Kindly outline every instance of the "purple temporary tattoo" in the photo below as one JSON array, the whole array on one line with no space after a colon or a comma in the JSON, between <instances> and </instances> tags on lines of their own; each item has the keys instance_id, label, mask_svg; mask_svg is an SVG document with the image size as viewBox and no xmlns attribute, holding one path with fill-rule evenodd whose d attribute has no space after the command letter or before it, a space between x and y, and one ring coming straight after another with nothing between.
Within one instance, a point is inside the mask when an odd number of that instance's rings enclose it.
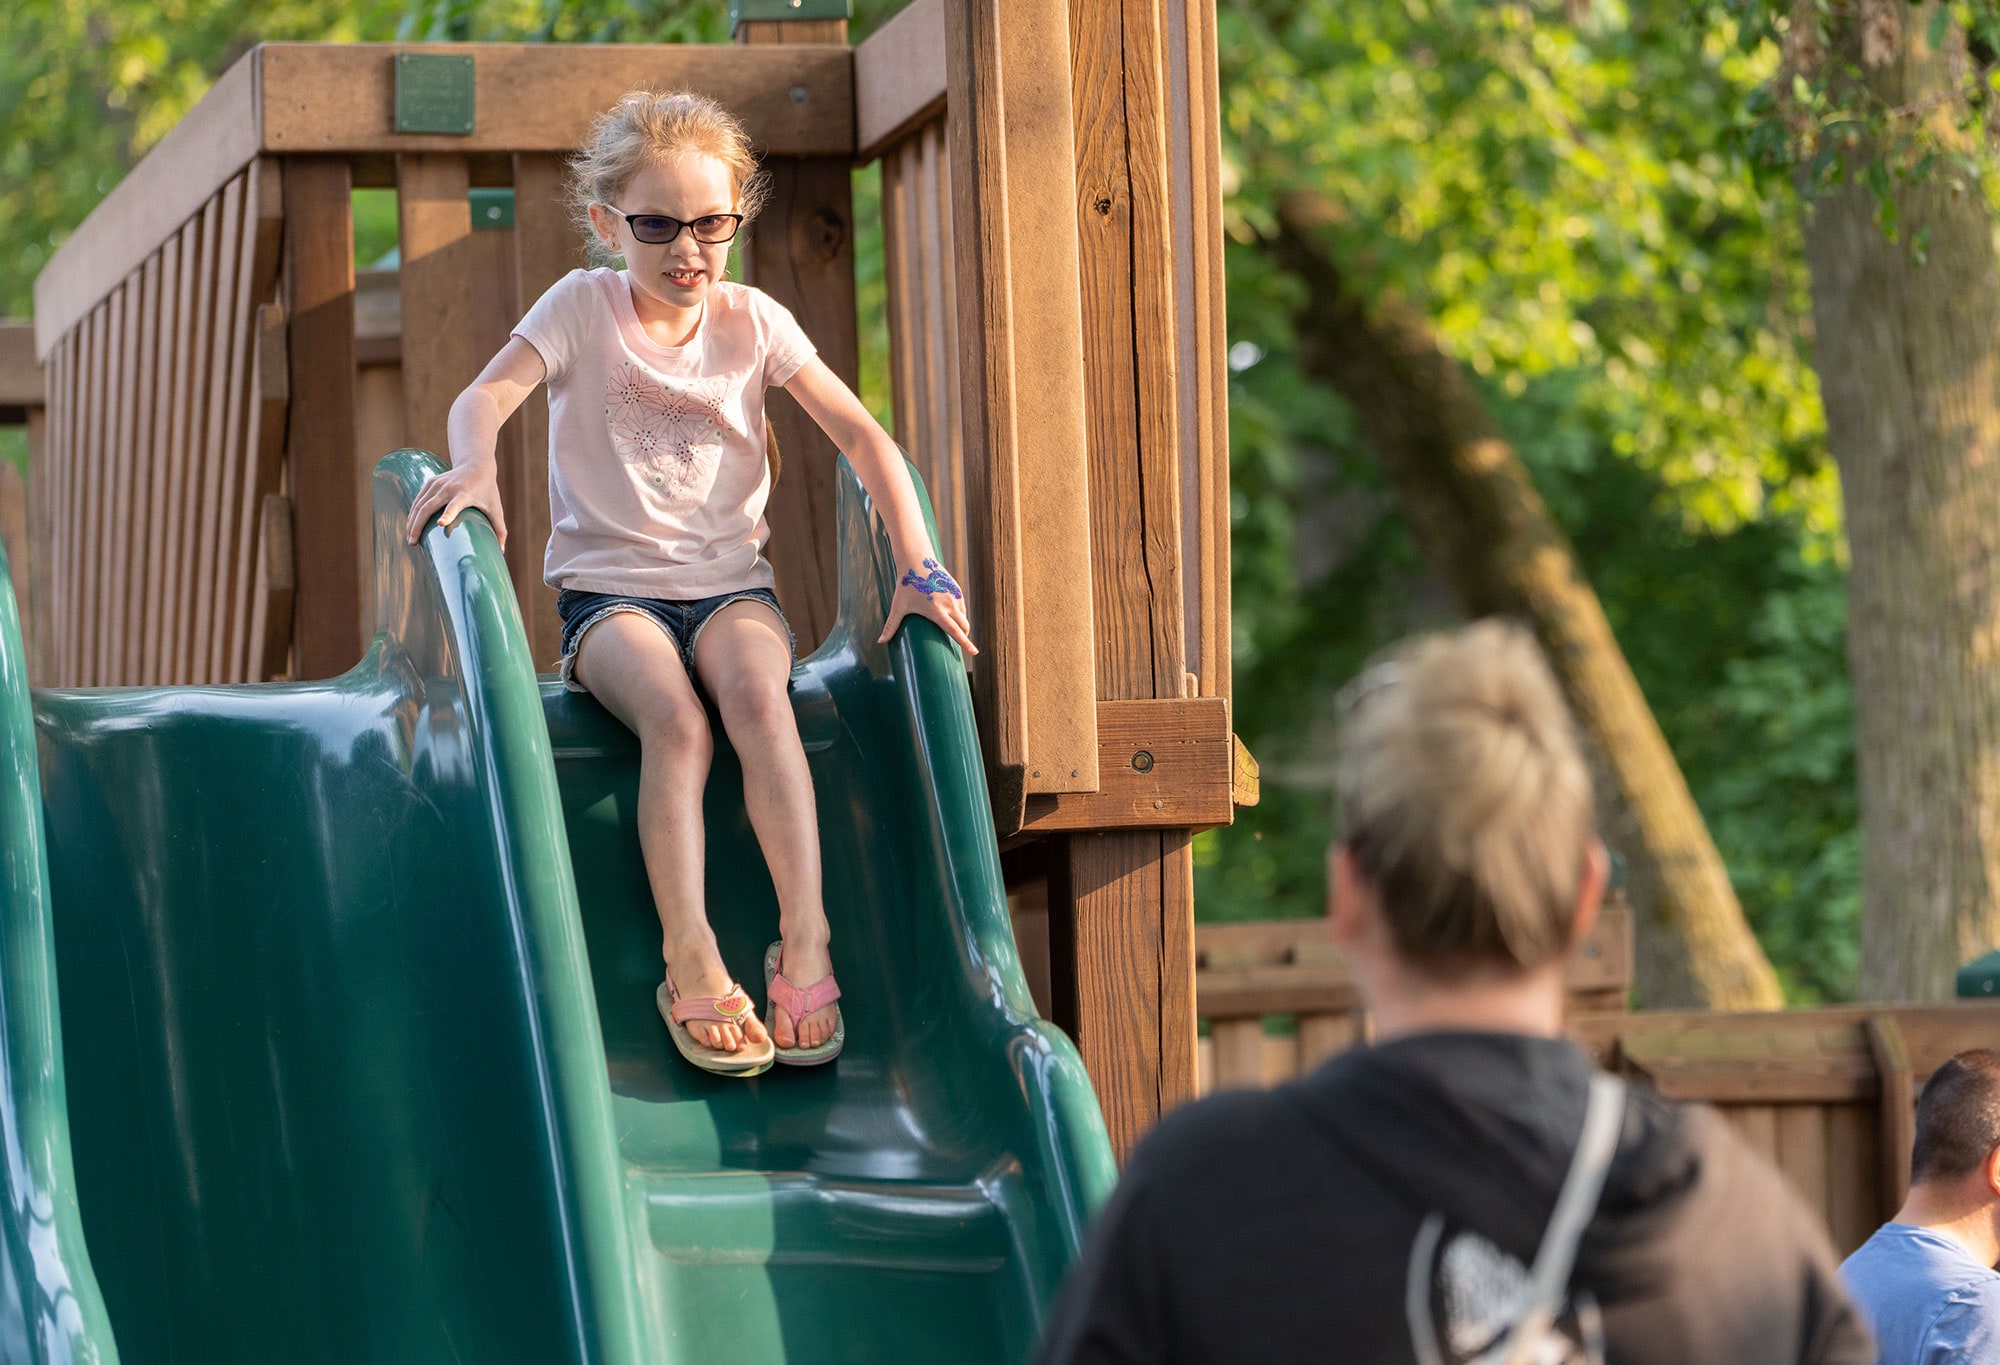
<instances>
[{"instance_id":1,"label":"purple temporary tattoo","mask_svg":"<svg viewBox=\"0 0 2000 1365\"><path fill-rule=\"evenodd\" d=\"M927 596L933 596L940 593L948 593L953 599L962 599L962 591L954 579L936 560L927 558L923 562L923 567L929 572L921 577L915 569L907 570L900 581L900 585L913 587Z\"/></svg>"}]
</instances>

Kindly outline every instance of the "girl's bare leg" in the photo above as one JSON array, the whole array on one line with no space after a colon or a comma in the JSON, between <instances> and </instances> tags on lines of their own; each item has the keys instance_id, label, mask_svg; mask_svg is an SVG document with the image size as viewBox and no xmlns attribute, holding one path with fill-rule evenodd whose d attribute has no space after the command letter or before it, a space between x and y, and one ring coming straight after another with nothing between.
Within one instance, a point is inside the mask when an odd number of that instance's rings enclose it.
<instances>
[{"instance_id":1,"label":"girl's bare leg","mask_svg":"<svg viewBox=\"0 0 2000 1365\"><path fill-rule=\"evenodd\" d=\"M715 699L727 733L742 762L747 809L772 876L779 903L785 977L804 989L833 970L828 950L830 931L823 907L817 816L810 772L787 691L792 659L785 627L765 603L740 600L713 615L695 645L695 664L705 689ZM797 1022L774 1003L770 1028L779 1047L815 1047L832 1036L836 1007L828 1005Z\"/></svg>"},{"instance_id":2,"label":"girl's bare leg","mask_svg":"<svg viewBox=\"0 0 2000 1365\"><path fill-rule=\"evenodd\" d=\"M638 821L641 846L662 929L663 959L681 996L722 996L734 980L722 960L705 912L702 796L714 747L706 715L671 639L654 620L635 612L618 612L593 625L583 637L576 668L576 679L640 738L641 750ZM767 1037L764 1025L753 1017L744 1025L692 1020L687 1026L697 1042L734 1053L745 1045L745 1031L754 1043Z\"/></svg>"}]
</instances>

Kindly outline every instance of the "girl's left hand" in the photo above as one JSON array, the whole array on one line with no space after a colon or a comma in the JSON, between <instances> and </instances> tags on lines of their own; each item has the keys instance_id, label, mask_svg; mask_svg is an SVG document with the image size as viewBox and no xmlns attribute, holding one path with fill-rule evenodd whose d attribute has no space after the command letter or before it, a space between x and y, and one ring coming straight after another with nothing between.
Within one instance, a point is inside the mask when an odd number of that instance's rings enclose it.
<instances>
[{"instance_id":1,"label":"girl's left hand","mask_svg":"<svg viewBox=\"0 0 2000 1365\"><path fill-rule=\"evenodd\" d=\"M915 614L931 620L968 654L979 654L969 635L969 618L958 585L935 560L925 559L922 569L910 569L905 572L892 600L885 627L877 643L886 643L892 638L906 617Z\"/></svg>"}]
</instances>

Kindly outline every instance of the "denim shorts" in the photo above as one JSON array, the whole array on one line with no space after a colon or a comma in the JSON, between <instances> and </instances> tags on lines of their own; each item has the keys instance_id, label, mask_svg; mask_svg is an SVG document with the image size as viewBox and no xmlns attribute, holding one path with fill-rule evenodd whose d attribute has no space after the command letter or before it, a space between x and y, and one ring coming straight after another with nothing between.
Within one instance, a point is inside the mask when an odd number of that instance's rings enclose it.
<instances>
[{"instance_id":1,"label":"denim shorts","mask_svg":"<svg viewBox=\"0 0 2000 1365\"><path fill-rule=\"evenodd\" d=\"M577 650L586 631L606 617L621 612L636 612L656 622L673 642L691 679L699 686L694 660L696 642L717 611L734 602L750 600L766 604L785 627L794 655L797 642L773 592L767 588L757 588L687 601L677 601L566 589L560 590L556 605L562 623L560 677L567 690L581 692L588 690L575 680Z\"/></svg>"}]
</instances>

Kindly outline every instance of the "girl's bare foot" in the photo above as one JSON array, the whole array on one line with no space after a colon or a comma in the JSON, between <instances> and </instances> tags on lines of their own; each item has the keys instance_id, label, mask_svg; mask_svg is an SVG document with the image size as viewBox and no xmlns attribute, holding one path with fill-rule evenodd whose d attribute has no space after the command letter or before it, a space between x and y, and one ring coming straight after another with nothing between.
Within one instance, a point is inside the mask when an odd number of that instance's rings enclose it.
<instances>
[{"instance_id":1,"label":"girl's bare foot","mask_svg":"<svg viewBox=\"0 0 2000 1365\"><path fill-rule=\"evenodd\" d=\"M682 998L725 996L736 982L723 963L711 932L702 939L683 944L663 943L666 969L672 978L674 987ZM742 1050L747 1045L760 1044L770 1037L767 1027L752 1013L743 1025L705 1020L690 1020L686 1026L691 1036L701 1045L732 1053Z\"/></svg>"}]
</instances>

